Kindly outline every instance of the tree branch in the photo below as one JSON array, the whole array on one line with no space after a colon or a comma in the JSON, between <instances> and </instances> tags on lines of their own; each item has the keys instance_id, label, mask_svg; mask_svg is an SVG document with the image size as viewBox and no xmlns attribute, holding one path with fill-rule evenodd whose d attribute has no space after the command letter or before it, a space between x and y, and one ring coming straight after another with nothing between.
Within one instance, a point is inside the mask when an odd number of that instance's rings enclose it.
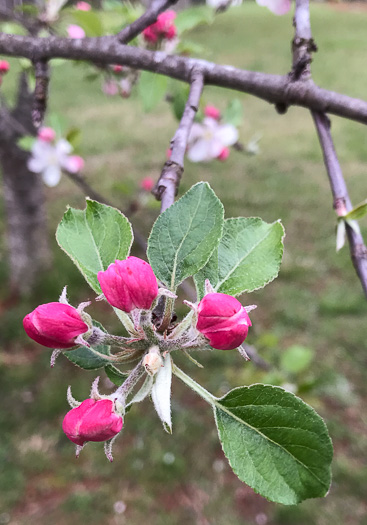
<instances>
[{"instance_id":1,"label":"tree branch","mask_svg":"<svg viewBox=\"0 0 367 525\"><path fill-rule=\"evenodd\" d=\"M194 119L199 107L200 99L204 85L204 78L201 69L196 68L192 70L190 91L187 102L180 122L177 130L171 142L171 155L170 159L166 161L159 179L153 191L157 199L161 201L161 213L174 203L174 199L177 194L180 181L184 168L184 159L189 135Z\"/></svg>"},{"instance_id":2,"label":"tree branch","mask_svg":"<svg viewBox=\"0 0 367 525\"><path fill-rule=\"evenodd\" d=\"M192 69L198 67L202 70L205 84L218 86L233 89L254 95L273 104L297 105L320 112L326 112L367 124L367 102L320 88L311 81L291 81L288 75L282 76L243 70L230 66L223 66L202 60L146 50L120 44L116 37L103 37L79 39L70 39L58 37L40 38L15 35L0 34L0 53L11 56L22 56L33 61L45 59L60 58L98 62L102 64L116 64L125 65L135 69L140 69L155 72L190 83Z\"/></svg>"},{"instance_id":3,"label":"tree branch","mask_svg":"<svg viewBox=\"0 0 367 525\"><path fill-rule=\"evenodd\" d=\"M312 109L311 113L316 127L333 196L333 206L338 216L342 216L353 208L349 197L347 188L334 146L330 130L330 121L326 114ZM299 75L298 78L307 80L311 75L310 65L311 61L311 53L315 48L312 37L309 10L309 0L296 0L295 17L294 15L295 36L293 42L293 71L298 71ZM364 244L363 239L358 227L356 231L346 223L347 233L352 261L367 298L367 249Z\"/></svg>"},{"instance_id":4,"label":"tree branch","mask_svg":"<svg viewBox=\"0 0 367 525\"><path fill-rule=\"evenodd\" d=\"M125 44L129 42L142 32L146 28L152 24L156 22L158 15L164 11L169 7L177 3L178 0L153 0L151 4L142 16L126 27L117 35L119 42Z\"/></svg>"}]
</instances>

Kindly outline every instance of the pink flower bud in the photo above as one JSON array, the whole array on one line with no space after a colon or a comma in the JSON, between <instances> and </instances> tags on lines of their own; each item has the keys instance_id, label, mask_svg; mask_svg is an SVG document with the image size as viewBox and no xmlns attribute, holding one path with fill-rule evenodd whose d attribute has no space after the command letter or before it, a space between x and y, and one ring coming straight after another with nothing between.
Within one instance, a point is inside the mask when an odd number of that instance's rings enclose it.
<instances>
[{"instance_id":1,"label":"pink flower bud","mask_svg":"<svg viewBox=\"0 0 367 525\"><path fill-rule=\"evenodd\" d=\"M155 184L155 182L153 178L151 177L145 177L141 180L140 185L141 189L146 190L144 191L150 192L153 188Z\"/></svg>"},{"instance_id":2,"label":"pink flower bud","mask_svg":"<svg viewBox=\"0 0 367 525\"><path fill-rule=\"evenodd\" d=\"M86 333L89 329L88 325L84 322L81 316L77 310L69 305L57 302L53 302L38 306L35 310L26 316L23 321L23 325L26 332L29 337L41 345L51 348L64 349L71 348L76 345L75 339L80 335Z\"/></svg>"},{"instance_id":3,"label":"pink flower bud","mask_svg":"<svg viewBox=\"0 0 367 525\"><path fill-rule=\"evenodd\" d=\"M69 37L75 39L81 39L85 37L86 36L85 32L82 27L72 24L68 26L67 31Z\"/></svg>"},{"instance_id":4,"label":"pink flower bud","mask_svg":"<svg viewBox=\"0 0 367 525\"><path fill-rule=\"evenodd\" d=\"M79 1L75 6L77 10L84 11L90 11L91 9L91 5L88 3L83 1Z\"/></svg>"},{"instance_id":5,"label":"pink flower bud","mask_svg":"<svg viewBox=\"0 0 367 525\"><path fill-rule=\"evenodd\" d=\"M172 154L172 149L170 148L169 147L166 151L166 158L169 159L170 159L170 158Z\"/></svg>"},{"instance_id":6,"label":"pink flower bud","mask_svg":"<svg viewBox=\"0 0 367 525\"><path fill-rule=\"evenodd\" d=\"M109 399L87 399L82 402L80 406L72 409L67 413L63 421L62 428L69 440L78 445L82 446L85 442L90 441L97 442L106 441L117 435L121 430L123 426L123 419L121 415L115 412L114 403Z\"/></svg>"},{"instance_id":7,"label":"pink flower bud","mask_svg":"<svg viewBox=\"0 0 367 525\"><path fill-rule=\"evenodd\" d=\"M219 155L218 155L217 159L221 161L224 161L228 159L230 153L230 149L228 147L224 147Z\"/></svg>"},{"instance_id":8,"label":"pink flower bud","mask_svg":"<svg viewBox=\"0 0 367 525\"><path fill-rule=\"evenodd\" d=\"M159 15L156 22L148 27L143 31L143 35L146 41L150 43L156 43L160 39L166 39L170 40L174 38L177 34L177 30L173 22L176 16L176 12L169 10Z\"/></svg>"},{"instance_id":9,"label":"pink flower bud","mask_svg":"<svg viewBox=\"0 0 367 525\"><path fill-rule=\"evenodd\" d=\"M251 326L251 322L245 309L237 299L229 295L218 293L208 293L200 302L197 310L198 318L196 328L209 340L209 344L214 348L224 350L236 349L247 337L249 327Z\"/></svg>"},{"instance_id":10,"label":"pink flower bud","mask_svg":"<svg viewBox=\"0 0 367 525\"><path fill-rule=\"evenodd\" d=\"M207 117L212 118L216 120L218 120L221 118L221 114L219 110L215 107L210 105L207 105L204 110L204 115Z\"/></svg>"},{"instance_id":11,"label":"pink flower bud","mask_svg":"<svg viewBox=\"0 0 367 525\"><path fill-rule=\"evenodd\" d=\"M10 68L10 65L8 61L4 60L0 60L0 74L4 74L8 72Z\"/></svg>"},{"instance_id":12,"label":"pink flower bud","mask_svg":"<svg viewBox=\"0 0 367 525\"><path fill-rule=\"evenodd\" d=\"M56 137L56 133L55 132L52 128L48 127L43 127L39 130L38 135L38 139L42 141L50 143L54 141Z\"/></svg>"},{"instance_id":13,"label":"pink flower bud","mask_svg":"<svg viewBox=\"0 0 367 525\"><path fill-rule=\"evenodd\" d=\"M135 309L150 309L151 305L158 294L158 287L157 280L150 265L146 262L133 256L129 256L125 261L116 260L115 263L110 264L107 270L98 272L98 279L102 290L107 300L111 305L128 313Z\"/></svg>"},{"instance_id":14,"label":"pink flower bud","mask_svg":"<svg viewBox=\"0 0 367 525\"><path fill-rule=\"evenodd\" d=\"M64 164L65 165L65 169L71 173L75 174L80 172L84 167L85 163L83 158L79 156L75 155L74 155L67 158Z\"/></svg>"},{"instance_id":15,"label":"pink flower bud","mask_svg":"<svg viewBox=\"0 0 367 525\"><path fill-rule=\"evenodd\" d=\"M112 68L114 73L121 73L123 70L123 66L121 65L114 65Z\"/></svg>"}]
</instances>

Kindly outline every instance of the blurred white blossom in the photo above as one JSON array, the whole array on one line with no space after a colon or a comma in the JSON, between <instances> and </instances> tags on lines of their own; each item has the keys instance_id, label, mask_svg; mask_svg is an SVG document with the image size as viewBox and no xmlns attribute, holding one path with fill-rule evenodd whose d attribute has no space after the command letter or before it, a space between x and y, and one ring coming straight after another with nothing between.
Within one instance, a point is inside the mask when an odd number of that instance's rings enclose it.
<instances>
[{"instance_id":1,"label":"blurred white blossom","mask_svg":"<svg viewBox=\"0 0 367 525\"><path fill-rule=\"evenodd\" d=\"M187 157L193 162L209 161L218 158L225 161L223 151L227 152L227 147L235 144L238 140L238 131L235 126L228 124L222 124L213 118L205 117L201 123L194 123L191 129L188 144Z\"/></svg>"}]
</instances>

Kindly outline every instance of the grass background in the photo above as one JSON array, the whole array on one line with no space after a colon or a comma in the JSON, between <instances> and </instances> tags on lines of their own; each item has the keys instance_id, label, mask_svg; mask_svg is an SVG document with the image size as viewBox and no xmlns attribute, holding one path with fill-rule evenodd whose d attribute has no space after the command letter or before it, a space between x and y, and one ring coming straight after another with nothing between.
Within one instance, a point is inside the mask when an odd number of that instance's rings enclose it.
<instances>
[{"instance_id":1,"label":"grass background","mask_svg":"<svg viewBox=\"0 0 367 525\"><path fill-rule=\"evenodd\" d=\"M288 508L267 502L239 481L231 471L220 449L210 408L176 380L173 385L173 437L165 434L149 400L129 412L123 434L114 446L115 463L109 465L99 444L89 444L76 462L71 445L61 431L61 420L68 409L65 396L68 383L79 400L87 397L95 372L81 371L61 357L52 371L48 368L49 352L28 340L22 330L21 318L38 304L55 300L66 283L72 303L93 298L93 294L68 259L57 247L53 234L67 204L82 208L84 197L66 177L56 189L47 189L49 232L54 257L51 270L42 276L34 296L16 304L7 304L5 252L2 248L0 267L3 284L1 289L0 428L0 522L15 525L68 525L76 522L114 525L137 524L146 519L153 525L189 524L236 525L367 524L366 482L367 424L364 408L367 396L366 349L366 304L346 248L335 254L335 221L331 195L315 130L308 111L291 107L285 116L278 115L273 107L253 97L210 87L204 91L204 101L224 109L233 96L241 100L245 117L239 133L244 144L256 133L262 134L260 155L252 157L233 151L226 163L187 164L180 191L181 195L197 180L207 180L223 201L227 216L259 216L271 222L281 217L286 230L284 262L278 279L262 290L242 299L244 304L256 303L258 308L252 315L253 326L248 340L273 367L266 373L245 362L235 353L218 351L200 357L205 367L202 371L180 358L181 365L217 396L230 388L259 381L295 385L299 394L325 417L334 443L333 484L328 497ZM102 95L100 81L85 82L83 68L70 64L55 68L50 90L50 111L61 114L71 126L81 127L83 135L80 152L86 160L85 176L92 186L124 210L144 176L158 177L176 122L164 102L153 113L144 114L135 93L128 101ZM253 70L286 74L290 66L291 16L277 17L256 5L245 5L218 16L213 27L198 27L189 37L209 50L204 58ZM312 9L313 34L319 47L312 66L314 79L320 86L360 98L366 98L367 13L363 8L352 10L317 4ZM366 197L367 132L362 125L333 117L332 132L353 203L357 203ZM284 357L291 346L300 345L313 351L312 363L296 375L284 369ZM134 223L146 236L159 210L151 197L146 207L135 215ZM111 330L117 327L106 305L94 304L89 310ZM9 74L3 86L10 93L14 88L16 78ZM101 381L106 394L111 391L107 381ZM360 223L366 234L366 221Z\"/></svg>"}]
</instances>

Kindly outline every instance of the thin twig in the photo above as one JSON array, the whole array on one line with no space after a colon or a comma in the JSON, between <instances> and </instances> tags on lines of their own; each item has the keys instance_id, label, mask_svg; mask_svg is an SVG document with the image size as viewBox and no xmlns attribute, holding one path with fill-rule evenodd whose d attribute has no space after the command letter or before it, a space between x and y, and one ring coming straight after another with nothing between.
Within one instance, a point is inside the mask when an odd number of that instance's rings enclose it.
<instances>
[{"instance_id":1,"label":"thin twig","mask_svg":"<svg viewBox=\"0 0 367 525\"><path fill-rule=\"evenodd\" d=\"M342 215L352 209L352 205L349 197L347 188L339 162L336 153L330 131L330 121L324 113L312 112L319 139L323 153L324 161L326 167L333 196L333 205L337 212ZM367 298L367 249L364 243L361 233L356 231L346 223L346 227L352 261Z\"/></svg>"},{"instance_id":2,"label":"thin twig","mask_svg":"<svg viewBox=\"0 0 367 525\"><path fill-rule=\"evenodd\" d=\"M71 39L59 37L38 38L15 35L0 34L0 53L9 56L22 56L34 61L43 59L62 58L73 60L84 60L106 64L116 64L125 65L135 69L152 71L190 83L192 69L198 66L202 70L206 85L214 85L251 94L274 104L296 105L317 111L330 113L363 123L367 125L367 102L334 92L320 88L311 81L292 81L287 74L283 76L243 70L230 66L223 66L202 60L181 56L169 55L161 51L155 52L121 44L116 37L112 36L78 39Z\"/></svg>"},{"instance_id":3,"label":"thin twig","mask_svg":"<svg viewBox=\"0 0 367 525\"><path fill-rule=\"evenodd\" d=\"M41 60L35 62L34 66L35 78L35 88L33 97L32 118L33 123L37 130L43 122L47 104L49 79L50 78L48 61Z\"/></svg>"},{"instance_id":4,"label":"thin twig","mask_svg":"<svg viewBox=\"0 0 367 525\"><path fill-rule=\"evenodd\" d=\"M330 121L326 114L318 111L312 110L311 112L317 131L323 154L324 162L327 172L333 197L333 206L338 216L342 216L353 208L335 149L330 130ZM311 64L311 54L315 49L311 29L309 9L309 0L296 0L295 14L294 19L295 34L293 42L293 74L296 70L299 73L297 79L308 80L311 75L310 62ZM358 226L356 226L356 231L347 224L346 227L352 261L367 298L367 250Z\"/></svg>"},{"instance_id":5,"label":"thin twig","mask_svg":"<svg viewBox=\"0 0 367 525\"><path fill-rule=\"evenodd\" d=\"M159 179L153 191L157 199L161 201L161 213L174 203L174 199L177 194L180 181L184 168L184 158L190 131L196 114L198 110L200 99L204 85L204 77L200 68L196 68L192 70L190 90L184 112L176 132L171 142L171 155L170 159L166 161Z\"/></svg>"},{"instance_id":6,"label":"thin twig","mask_svg":"<svg viewBox=\"0 0 367 525\"><path fill-rule=\"evenodd\" d=\"M126 27L117 35L119 41L124 44L128 43L138 35L146 28L152 24L156 22L158 15L164 11L169 7L177 3L178 0L153 0L151 4L142 16Z\"/></svg>"}]
</instances>

